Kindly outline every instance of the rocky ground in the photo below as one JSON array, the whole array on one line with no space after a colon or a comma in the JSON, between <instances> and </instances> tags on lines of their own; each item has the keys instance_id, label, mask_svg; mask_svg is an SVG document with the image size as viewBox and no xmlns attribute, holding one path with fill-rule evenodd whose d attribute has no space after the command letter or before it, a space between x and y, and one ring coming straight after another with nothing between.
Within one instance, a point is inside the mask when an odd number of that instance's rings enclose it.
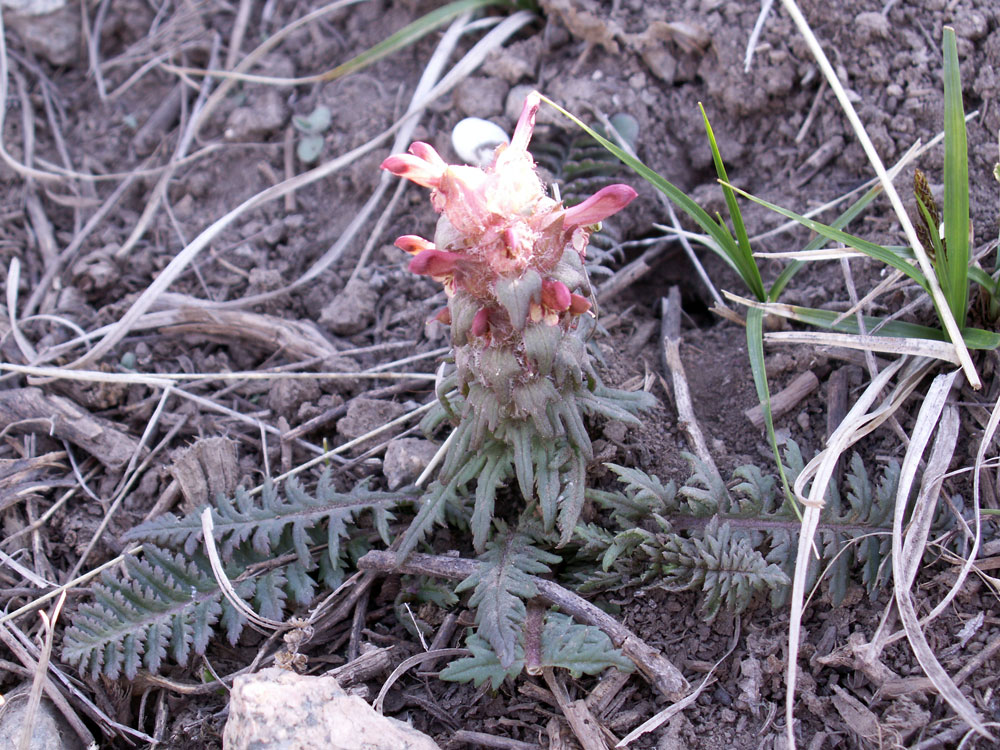
<instances>
[{"instance_id":1,"label":"rocky ground","mask_svg":"<svg viewBox=\"0 0 1000 750\"><path fill-rule=\"evenodd\" d=\"M409 274L393 240L402 233L431 234L435 218L424 192L379 181L392 138L374 141L402 116L445 27L343 78L320 76L438 6L422 0L369 0L326 12L288 34L244 69L257 79L205 78L203 69L232 70L257 46L320 5L295 1L174 3L121 0L68 8L42 20L5 13L5 118L2 129L0 267L8 297L0 357L5 363L142 375L131 382L57 379L7 370L0 393L2 551L27 568L0 571L4 607L9 612L123 552L122 534L156 513L188 510L212 497L293 469L426 403L447 335L430 317L444 300L438 284ZM466 116L486 118L511 132L526 93L535 88L591 123L622 112L635 119L638 157L713 212L725 210L697 104L705 104L734 185L801 213L837 199L870 179L872 170L804 43L783 9L769 12L746 72L743 64L759 3L540 0L539 13L427 109L412 135L456 161L449 133ZM661 299L679 286L685 315L680 349L698 422L723 476L744 464L773 465L765 434L743 414L757 403L742 327L709 311L714 299L678 243L661 241L668 210L654 189L623 168L611 177L639 189L639 200L608 222L595 276L606 335L598 342L609 383L645 385L660 401L639 430L593 424L602 457L682 483L691 472L660 341ZM955 27L967 110L974 248L992 270L998 230L996 165L1000 111L1000 9L987 0L830 3L808 0L800 5L847 88L886 164L942 130L941 29ZM761 601L741 617L702 621L693 596L654 589L625 589L606 599L626 625L663 653L695 684L721 658L711 683L690 706L631 746L667 748L783 748L788 612ZM843 603L832 607L825 585L807 610L798 681L801 747L956 747L965 732L926 681L904 638L887 647L877 665L897 679L887 691L850 649L875 633L890 600L853 582ZM409 720L445 747L475 746L491 734L503 748L575 746L545 683L525 676L494 693L416 673L402 677L385 698L385 714ZM89 699L107 718L157 740L157 747L220 747L227 695L174 689L203 679L197 665L167 668L163 679L77 681L65 693L103 747L154 746L80 708ZM952 676L971 664L962 688L987 721L1000 721L996 674L1000 642L994 525L981 568L927 634ZM821 448L839 409L830 394L856 395L869 376L863 361L816 349L768 348L768 371L775 391L809 370L818 385L777 421L779 439L794 438L808 457ZM373 589L330 636L303 652L316 673L350 660L364 644L394 648L389 668L422 649L393 608L398 578ZM378 488L406 481L435 448L415 441L336 465L343 485L369 476ZM634 676L601 705L600 722L619 739L667 704ZM962 390L964 436L951 469L969 467L996 394L994 354L980 354L983 391ZM828 262L799 274L781 301L843 311L851 298L839 264ZM552 109L542 109L536 139L538 161L552 173L578 133ZM880 429L860 447L868 460L899 458L918 398L899 414L900 430ZM952 561L929 556L919 585L925 613L941 598L956 574ZM904 242L887 203L879 199L852 228L875 241ZM209 662L220 671L246 668L262 644L251 636L235 646L212 646ZM12 692L30 673L14 637L4 638L0 690ZM698 251L714 287L743 293L736 275L712 253ZM797 250L809 237L796 229L764 235L761 251ZM856 259L850 266L860 296L878 283L881 269ZM751 236L779 227L780 217L746 203ZM340 372L340 378L252 378L231 375L276 369L292 373ZM933 190L941 184L942 148L918 157ZM911 289L878 298L871 313L888 314L913 301ZM460 534L443 531L432 542L438 554L462 546ZM569 683L572 699L594 694L596 677ZM31 637L42 632L35 614L10 621ZM62 619L88 598L85 584L70 595ZM387 675L384 671L359 682L372 698ZM484 35L482 29L460 39L453 61ZM783 260L763 260L765 278L778 276ZM190 375L166 390L155 374ZM998 508L992 479L982 503ZM908 195L912 166L896 182ZM564 179L563 193L590 188ZM961 476L948 487L969 497ZM293 191L283 181L307 174Z\"/></svg>"}]
</instances>

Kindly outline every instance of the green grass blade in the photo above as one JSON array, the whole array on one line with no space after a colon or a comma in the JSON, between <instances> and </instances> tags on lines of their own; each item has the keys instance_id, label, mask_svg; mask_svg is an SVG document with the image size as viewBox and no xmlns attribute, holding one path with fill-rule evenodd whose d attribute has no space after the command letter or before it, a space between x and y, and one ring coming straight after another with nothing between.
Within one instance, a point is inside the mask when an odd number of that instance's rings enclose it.
<instances>
[{"instance_id":1,"label":"green grass blade","mask_svg":"<svg viewBox=\"0 0 1000 750\"><path fill-rule=\"evenodd\" d=\"M944 27L944 124L945 140L944 167L944 198L943 215L946 251L943 263L939 264L938 276L946 299L959 327L963 327L967 315L968 293L969 239L969 185L967 139L955 32L951 27Z\"/></svg>"},{"instance_id":2,"label":"green grass blade","mask_svg":"<svg viewBox=\"0 0 1000 750\"><path fill-rule=\"evenodd\" d=\"M830 226L835 229L842 230L868 206L882 191L881 185L876 185L868 191L834 220ZM785 287L791 279L801 268L805 264L801 261L793 261L781 272L768 291L768 301L776 301ZM802 248L806 251L818 249L822 246L825 240L821 235L817 235Z\"/></svg>"},{"instance_id":3,"label":"green grass blade","mask_svg":"<svg viewBox=\"0 0 1000 750\"><path fill-rule=\"evenodd\" d=\"M767 298L757 262L753 256L744 222L733 190L728 186L729 180L711 125L704 107L699 103L711 149L714 163L718 176L722 184L725 199L736 237L736 255L730 259L739 270L741 277L760 302Z\"/></svg>"},{"instance_id":4,"label":"green grass blade","mask_svg":"<svg viewBox=\"0 0 1000 750\"><path fill-rule=\"evenodd\" d=\"M773 211L798 222L828 239L842 243L901 271L929 293L927 282L920 270L891 250L838 229L807 218L794 212L754 196L739 188L733 187L736 192L753 201Z\"/></svg>"},{"instance_id":5,"label":"green grass blade","mask_svg":"<svg viewBox=\"0 0 1000 750\"><path fill-rule=\"evenodd\" d=\"M746 326L747 345L751 369L759 401L763 411L766 429L787 501L801 521L801 513L786 476L777 441L771 408L770 395L764 359L763 340L763 323L764 311L756 307L747 309Z\"/></svg>"},{"instance_id":6,"label":"green grass blade","mask_svg":"<svg viewBox=\"0 0 1000 750\"><path fill-rule=\"evenodd\" d=\"M322 79L328 81L353 73L413 43L440 26L448 22L462 13L498 4L511 5L503 0L457 0L430 12L396 32L374 46L323 74Z\"/></svg>"},{"instance_id":7,"label":"green grass blade","mask_svg":"<svg viewBox=\"0 0 1000 750\"><path fill-rule=\"evenodd\" d=\"M971 266L968 273L970 280L981 286L987 295L992 296L996 295L997 281L981 268Z\"/></svg>"},{"instance_id":8,"label":"green grass blade","mask_svg":"<svg viewBox=\"0 0 1000 750\"><path fill-rule=\"evenodd\" d=\"M736 242L727 228L718 224L710 215L682 191L646 165L640 160L632 156L585 124L577 117L543 95L540 98L573 122L641 177L663 193L700 226L703 231L715 241L716 246L707 245L741 276L749 289L753 290L752 281L743 277L743 271L734 261L739 252Z\"/></svg>"}]
</instances>

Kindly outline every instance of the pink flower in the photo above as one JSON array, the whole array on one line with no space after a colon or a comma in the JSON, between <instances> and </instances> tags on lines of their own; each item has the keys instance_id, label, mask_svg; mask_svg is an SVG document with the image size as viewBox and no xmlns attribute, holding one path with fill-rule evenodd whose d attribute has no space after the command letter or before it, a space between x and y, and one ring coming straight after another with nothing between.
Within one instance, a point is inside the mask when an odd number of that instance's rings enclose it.
<instances>
[{"instance_id":1,"label":"pink flower","mask_svg":"<svg viewBox=\"0 0 1000 750\"><path fill-rule=\"evenodd\" d=\"M566 285L560 282L547 279L543 281L541 293L541 299L542 305L556 312L562 312L570 308L571 300L572 295Z\"/></svg>"},{"instance_id":2,"label":"pink flower","mask_svg":"<svg viewBox=\"0 0 1000 750\"><path fill-rule=\"evenodd\" d=\"M567 209L545 193L528 148L541 98L535 91L527 97L509 145L498 146L492 162L486 169L447 164L428 143L414 142L407 153L388 157L382 164L382 168L431 189L432 205L441 216L432 242L412 234L397 239L397 246L414 256L409 270L430 276L444 283L449 296L460 289L480 301L480 310L472 324L478 333L505 323L505 305L496 303L496 288L501 281L509 285L534 273L542 278L541 294L530 301L529 316L535 322L557 323L571 315L579 315L590 309L590 301L562 283L549 278L568 250L583 256L595 225L626 206L637 194L627 185L611 185L578 205ZM490 321L487 309L495 311L497 318Z\"/></svg>"},{"instance_id":3,"label":"pink flower","mask_svg":"<svg viewBox=\"0 0 1000 750\"><path fill-rule=\"evenodd\" d=\"M405 235L398 238L395 242L395 246L411 255L416 255L426 250L435 249L434 243L416 235Z\"/></svg>"},{"instance_id":4,"label":"pink flower","mask_svg":"<svg viewBox=\"0 0 1000 750\"><path fill-rule=\"evenodd\" d=\"M564 225L568 227L596 225L609 216L619 211L629 204L637 195L636 191L628 185L616 184L605 187L589 198L565 211L564 218Z\"/></svg>"},{"instance_id":5,"label":"pink flower","mask_svg":"<svg viewBox=\"0 0 1000 750\"><path fill-rule=\"evenodd\" d=\"M434 148L424 142L414 142L409 149L410 154L393 155L385 159L381 164L381 168L426 187L436 188L447 165Z\"/></svg>"}]
</instances>

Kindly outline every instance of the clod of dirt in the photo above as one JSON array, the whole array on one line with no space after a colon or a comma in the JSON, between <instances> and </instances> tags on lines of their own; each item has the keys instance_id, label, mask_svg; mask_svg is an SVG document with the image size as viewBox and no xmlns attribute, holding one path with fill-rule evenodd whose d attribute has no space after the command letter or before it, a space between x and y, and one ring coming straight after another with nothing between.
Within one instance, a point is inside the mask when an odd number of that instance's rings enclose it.
<instances>
[{"instance_id":1,"label":"clod of dirt","mask_svg":"<svg viewBox=\"0 0 1000 750\"><path fill-rule=\"evenodd\" d=\"M490 118L503 114L505 98L509 88L504 82L496 78L472 77L466 79L456 87L453 97L456 109L469 117Z\"/></svg>"},{"instance_id":2,"label":"clod of dirt","mask_svg":"<svg viewBox=\"0 0 1000 750\"><path fill-rule=\"evenodd\" d=\"M275 89L266 89L247 106L234 109L228 118L225 130L225 139L231 141L250 141L262 139L266 134L282 129L287 117L287 108L280 94Z\"/></svg>"},{"instance_id":3,"label":"clod of dirt","mask_svg":"<svg viewBox=\"0 0 1000 750\"><path fill-rule=\"evenodd\" d=\"M60 3L29 3L16 3L23 12L6 12L4 16L5 24L17 33L25 47L34 54L47 60L55 66L68 66L77 60L79 48L80 30L79 9L66 6L51 10ZM53 12L40 12L31 8L43 7ZM4 1L4 6L10 4Z\"/></svg>"},{"instance_id":4,"label":"clod of dirt","mask_svg":"<svg viewBox=\"0 0 1000 750\"><path fill-rule=\"evenodd\" d=\"M438 750L438 745L421 732L400 721L379 714L361 698L346 693L332 676L320 677L301 675L277 668L269 668L256 674L236 677L231 695L230 713L223 736L223 750L248 750L252 748L269 748L273 750L311 750L318 748L353 750L360 748L375 750Z\"/></svg>"},{"instance_id":5,"label":"clod of dirt","mask_svg":"<svg viewBox=\"0 0 1000 750\"><path fill-rule=\"evenodd\" d=\"M378 293L363 281L352 281L328 304L321 310L319 322L335 334L348 335L359 333L372 324L375 314L375 306L378 301Z\"/></svg>"},{"instance_id":6,"label":"clod of dirt","mask_svg":"<svg viewBox=\"0 0 1000 750\"><path fill-rule=\"evenodd\" d=\"M415 480L432 459L438 450L438 446L431 442L420 438L400 438L391 441L387 447L384 459L383 470L390 490L394 490Z\"/></svg>"},{"instance_id":7,"label":"clod of dirt","mask_svg":"<svg viewBox=\"0 0 1000 750\"><path fill-rule=\"evenodd\" d=\"M362 397L357 397L349 403L346 416L337 422L337 431L347 439L355 439L401 416L407 410L403 405L393 402ZM382 435L359 445L355 451L362 451L379 441L385 439L386 435Z\"/></svg>"},{"instance_id":8,"label":"clod of dirt","mask_svg":"<svg viewBox=\"0 0 1000 750\"><path fill-rule=\"evenodd\" d=\"M501 50L495 50L488 57L483 66L484 71L494 78L502 79L513 85L524 79L534 79L540 60L542 49L542 39L536 36L526 40L516 42Z\"/></svg>"},{"instance_id":9,"label":"clod of dirt","mask_svg":"<svg viewBox=\"0 0 1000 750\"><path fill-rule=\"evenodd\" d=\"M302 404L318 400L321 394L321 390L317 381L310 379L296 379L285 378L274 381L268 396L268 406L278 415L291 419L296 416Z\"/></svg>"}]
</instances>

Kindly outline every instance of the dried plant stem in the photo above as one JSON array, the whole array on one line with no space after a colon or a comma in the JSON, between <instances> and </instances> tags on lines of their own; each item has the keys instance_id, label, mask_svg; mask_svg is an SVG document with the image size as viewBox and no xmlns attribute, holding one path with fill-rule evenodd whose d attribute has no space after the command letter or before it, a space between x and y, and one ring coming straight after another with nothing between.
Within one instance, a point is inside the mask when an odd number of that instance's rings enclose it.
<instances>
[{"instance_id":1,"label":"dried plant stem","mask_svg":"<svg viewBox=\"0 0 1000 750\"><path fill-rule=\"evenodd\" d=\"M44 639L31 688L27 710L22 720L23 724L18 750L31 750L36 718L47 676L55 633L54 628L66 599L66 592L63 592L57 600L50 615L40 612L44 633Z\"/></svg>"},{"instance_id":2,"label":"dried plant stem","mask_svg":"<svg viewBox=\"0 0 1000 750\"><path fill-rule=\"evenodd\" d=\"M689 684L680 671L665 657L604 611L553 581L530 576L541 597L581 623L599 627L625 655L632 660L654 687L671 700L680 700L689 689ZM397 572L457 580L462 580L474 573L478 565L476 561L453 557L412 553L400 563L393 551L371 551L358 560L358 569L384 573Z\"/></svg>"},{"instance_id":3,"label":"dried plant stem","mask_svg":"<svg viewBox=\"0 0 1000 750\"><path fill-rule=\"evenodd\" d=\"M711 472L716 482L721 486L724 482L716 466L698 422L695 414L679 349L680 345L680 327L681 303L679 287L674 286L670 288L668 297L661 299L662 331L662 348L665 366L672 379L674 397L678 413L678 424L687 434L694 452Z\"/></svg>"},{"instance_id":4,"label":"dried plant stem","mask_svg":"<svg viewBox=\"0 0 1000 750\"><path fill-rule=\"evenodd\" d=\"M923 402L911 435L910 445L904 458L896 498L892 540L893 578L896 605L908 639L919 663L939 693L963 721L984 737L994 740L974 706L962 693L935 656L920 626L910 591L921 561L944 475L955 449L959 430L958 408L946 405L957 371L935 378ZM923 484L914 504L908 528L904 536L903 523L908 507L908 499L923 452L936 427L937 436L924 473Z\"/></svg>"}]
</instances>

